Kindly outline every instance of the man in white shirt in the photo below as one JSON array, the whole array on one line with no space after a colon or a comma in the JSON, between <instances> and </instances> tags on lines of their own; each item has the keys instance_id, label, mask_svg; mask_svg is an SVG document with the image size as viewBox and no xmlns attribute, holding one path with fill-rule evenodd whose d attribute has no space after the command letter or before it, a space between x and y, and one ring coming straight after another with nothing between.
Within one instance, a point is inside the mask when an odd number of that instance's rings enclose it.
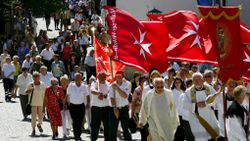
<instances>
[{"instance_id":1,"label":"man in white shirt","mask_svg":"<svg viewBox=\"0 0 250 141\"><path fill-rule=\"evenodd\" d=\"M46 66L42 66L40 69L40 81L42 81L46 86L47 87L51 85L51 81L50 83L51 78L53 78L54 77L52 73L47 71L47 67Z\"/></svg>"},{"instance_id":2,"label":"man in white shirt","mask_svg":"<svg viewBox=\"0 0 250 141\"><path fill-rule=\"evenodd\" d=\"M26 54L25 57L25 59L22 64L22 68L27 68L29 70L31 66L32 62L30 59L31 59L30 54Z\"/></svg>"},{"instance_id":3,"label":"man in white shirt","mask_svg":"<svg viewBox=\"0 0 250 141\"><path fill-rule=\"evenodd\" d=\"M82 76L80 73L76 73L75 76L75 82L71 82L68 87L67 90L67 95L66 97L69 104L70 102L70 104L69 108L73 123L74 136L75 140L81 140L81 131L83 120L83 118L85 114L85 103L84 105L85 98L87 98L87 102L86 107L89 107L90 99L88 89L82 82Z\"/></svg>"},{"instance_id":4,"label":"man in white shirt","mask_svg":"<svg viewBox=\"0 0 250 141\"><path fill-rule=\"evenodd\" d=\"M51 71L51 66L53 59L54 53L49 43L47 43L46 42L45 47L40 54L40 55L42 58L42 60L44 64L48 69L48 71Z\"/></svg>"},{"instance_id":5,"label":"man in white shirt","mask_svg":"<svg viewBox=\"0 0 250 141\"><path fill-rule=\"evenodd\" d=\"M24 118L23 120L26 120L27 118L26 110L26 106L28 103L28 96L26 92L25 91L29 83L30 84L33 80L32 75L28 73L28 69L24 67L22 69L22 74L21 74L18 76L14 91L15 96L17 92L18 87L19 89L20 102L22 110L22 111Z\"/></svg>"},{"instance_id":6,"label":"man in white shirt","mask_svg":"<svg viewBox=\"0 0 250 141\"><path fill-rule=\"evenodd\" d=\"M95 62L94 49L91 49L89 54L86 58L84 62L86 71L87 79L87 84L89 84L89 79L92 75L95 76L96 76L96 71Z\"/></svg>"},{"instance_id":7,"label":"man in white shirt","mask_svg":"<svg viewBox=\"0 0 250 141\"><path fill-rule=\"evenodd\" d=\"M98 75L98 79L97 81L92 83L91 86L90 90L92 95L91 100L91 141L97 141L101 123L102 121L104 128L104 135L105 141L109 141L108 128L108 124L109 118L107 112L108 114L109 108L109 102L107 98L107 97L109 90L109 84L106 80L106 73L104 72L100 72Z\"/></svg>"},{"instance_id":8,"label":"man in white shirt","mask_svg":"<svg viewBox=\"0 0 250 141\"><path fill-rule=\"evenodd\" d=\"M11 63L11 59L10 57L6 57L6 58L5 62L2 68L2 72L1 75L2 73L3 82L5 93L5 101L10 101L11 99L11 95L13 91L14 83L14 76L15 68L13 64Z\"/></svg>"},{"instance_id":9,"label":"man in white shirt","mask_svg":"<svg viewBox=\"0 0 250 141\"><path fill-rule=\"evenodd\" d=\"M110 88L109 93L110 102L111 106L109 114L111 123L109 123L110 127L109 129L110 141L116 141L117 139L117 134L118 124L120 120L122 126L124 138L124 140L128 141L132 141L131 135L128 129L129 123L129 116L128 112L129 110L128 105L129 107L128 97L130 93L130 89L131 87L129 82L125 80L123 80L124 75L122 71L118 71L115 76L115 80Z\"/></svg>"}]
</instances>

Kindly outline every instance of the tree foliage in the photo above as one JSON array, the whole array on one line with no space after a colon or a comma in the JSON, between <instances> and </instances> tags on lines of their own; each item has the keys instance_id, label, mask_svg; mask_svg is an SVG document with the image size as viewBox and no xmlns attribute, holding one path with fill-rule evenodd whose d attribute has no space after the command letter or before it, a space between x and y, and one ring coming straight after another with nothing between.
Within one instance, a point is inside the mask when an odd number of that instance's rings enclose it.
<instances>
[{"instance_id":1,"label":"tree foliage","mask_svg":"<svg viewBox=\"0 0 250 141\"><path fill-rule=\"evenodd\" d=\"M36 16L40 16L44 15L45 12L51 13L58 12L65 10L67 7L67 6L64 2L63 0L21 0L21 2L22 2L25 9L27 9L31 10L32 14Z\"/></svg>"}]
</instances>

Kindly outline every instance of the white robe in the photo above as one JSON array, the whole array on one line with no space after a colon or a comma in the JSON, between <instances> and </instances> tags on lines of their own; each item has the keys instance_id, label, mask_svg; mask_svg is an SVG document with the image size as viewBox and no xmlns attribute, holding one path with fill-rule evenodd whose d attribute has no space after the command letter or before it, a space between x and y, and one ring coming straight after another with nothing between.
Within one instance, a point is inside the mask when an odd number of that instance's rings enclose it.
<instances>
[{"instance_id":1,"label":"white robe","mask_svg":"<svg viewBox=\"0 0 250 141\"><path fill-rule=\"evenodd\" d=\"M226 121L227 133L228 141L246 141L246 134L241 124L241 123L240 119L235 116L233 117L227 118ZM245 117L246 119L246 116Z\"/></svg>"},{"instance_id":2,"label":"white robe","mask_svg":"<svg viewBox=\"0 0 250 141\"><path fill-rule=\"evenodd\" d=\"M190 93L190 89L187 89L186 94L186 95L183 99L182 111L186 120L188 120L191 127L192 132L195 138L195 141L206 141L212 138L206 130L200 123L195 114L195 103L192 103L191 95ZM213 110L211 109L210 105L205 106L207 107L202 108L198 108L199 115L206 120L215 131L219 134L219 131L218 122L215 115ZM201 91L196 91L196 96L197 102L207 101L206 100L207 96L205 92L205 90ZM208 86L209 88L211 87L209 86Z\"/></svg>"},{"instance_id":3,"label":"white robe","mask_svg":"<svg viewBox=\"0 0 250 141\"><path fill-rule=\"evenodd\" d=\"M145 98L142 105L141 112L140 123L143 123L144 126L148 121L149 127L149 128L153 141L172 141L174 137L175 132L179 123L178 115L177 110L174 103L172 91L164 89L164 94L160 95L155 94L155 90L154 89L148 93Z\"/></svg>"}]
</instances>

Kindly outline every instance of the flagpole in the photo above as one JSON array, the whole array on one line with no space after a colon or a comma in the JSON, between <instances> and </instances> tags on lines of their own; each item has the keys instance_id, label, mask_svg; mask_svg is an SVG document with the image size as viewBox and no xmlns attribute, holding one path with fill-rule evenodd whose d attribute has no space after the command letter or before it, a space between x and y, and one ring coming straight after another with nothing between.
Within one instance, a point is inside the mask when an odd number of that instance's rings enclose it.
<instances>
[{"instance_id":1,"label":"flagpole","mask_svg":"<svg viewBox=\"0 0 250 141\"><path fill-rule=\"evenodd\" d=\"M119 113L119 109L117 109L116 96L116 92L113 88L114 100L114 105L113 109L115 117L118 119L120 114ZM113 67L113 63L110 56L109 55L110 67L112 80L114 83L114 74ZM110 55L110 49L108 45L107 46L108 50L108 51Z\"/></svg>"}]
</instances>

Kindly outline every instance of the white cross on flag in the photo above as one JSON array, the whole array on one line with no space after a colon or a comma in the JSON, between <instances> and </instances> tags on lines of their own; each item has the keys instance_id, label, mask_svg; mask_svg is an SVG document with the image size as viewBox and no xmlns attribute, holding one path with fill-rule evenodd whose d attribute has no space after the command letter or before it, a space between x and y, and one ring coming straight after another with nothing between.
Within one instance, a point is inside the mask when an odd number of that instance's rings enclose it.
<instances>
[{"instance_id":1,"label":"white cross on flag","mask_svg":"<svg viewBox=\"0 0 250 141\"><path fill-rule=\"evenodd\" d=\"M108 23L109 27L108 33L111 35L112 39L111 43L111 47L113 51L112 59L119 61L126 65L136 68L144 72L148 72L152 69L155 68L162 72L166 71L168 64L165 50L168 44L168 39L167 28L162 22L158 21L153 22L151 21L141 21L141 22L137 20L132 16L128 13L117 8L113 7L104 7L109 12L106 18Z\"/></svg>"}]
</instances>

